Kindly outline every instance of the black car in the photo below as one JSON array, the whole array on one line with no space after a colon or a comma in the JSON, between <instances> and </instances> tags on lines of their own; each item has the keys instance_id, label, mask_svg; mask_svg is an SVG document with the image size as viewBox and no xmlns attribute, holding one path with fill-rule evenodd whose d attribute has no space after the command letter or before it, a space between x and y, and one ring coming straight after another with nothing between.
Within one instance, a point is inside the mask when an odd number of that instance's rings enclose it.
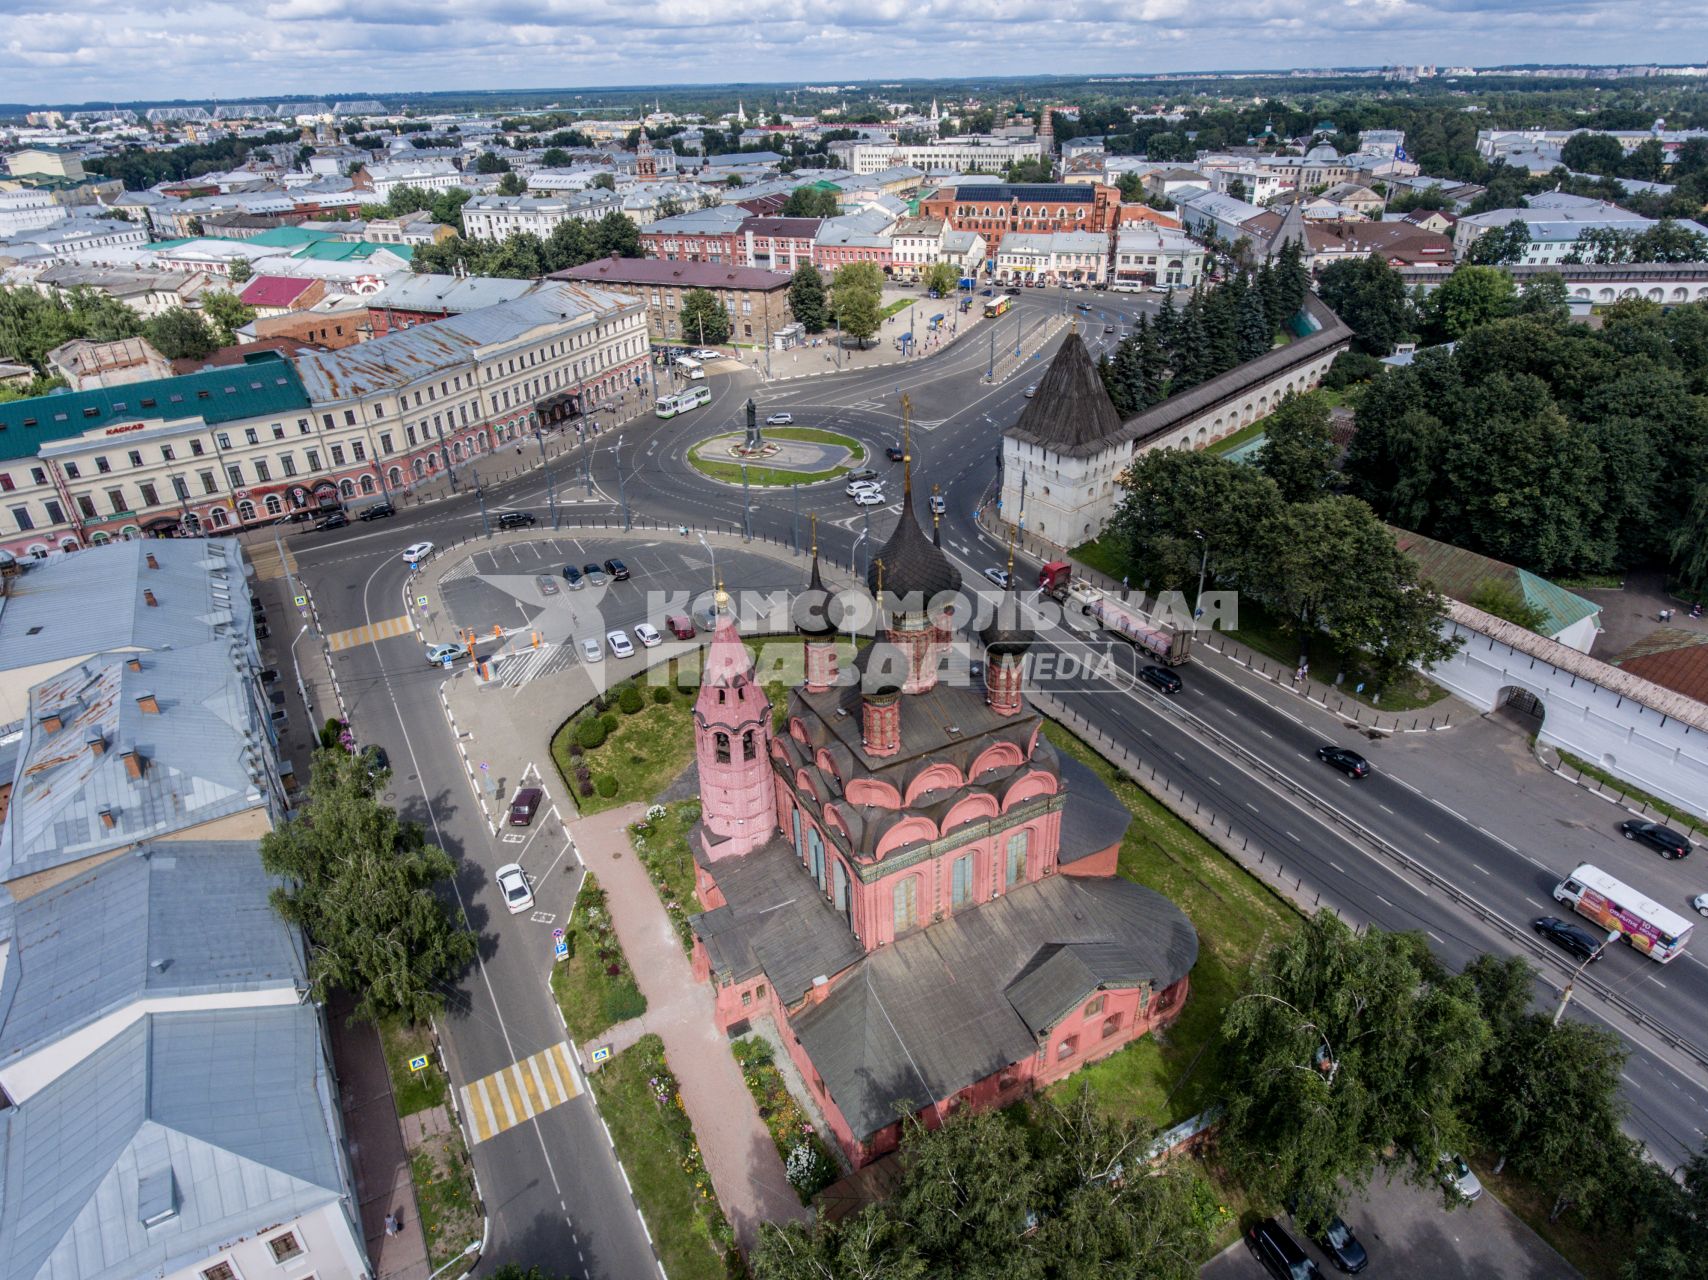
<instances>
[{"instance_id":1,"label":"black car","mask_svg":"<svg viewBox=\"0 0 1708 1280\"><path fill-rule=\"evenodd\" d=\"M981 292L981 296L988 297L994 296L994 288L986 287Z\"/></svg>"},{"instance_id":2,"label":"black car","mask_svg":"<svg viewBox=\"0 0 1708 1280\"><path fill-rule=\"evenodd\" d=\"M562 576L572 589L577 587L581 584L583 576L581 570L572 565L565 565L562 570Z\"/></svg>"},{"instance_id":3,"label":"black car","mask_svg":"<svg viewBox=\"0 0 1708 1280\"><path fill-rule=\"evenodd\" d=\"M1278 1280L1322 1280L1320 1271L1283 1227L1272 1218L1266 1218L1251 1227L1247 1233L1248 1244L1267 1270Z\"/></svg>"},{"instance_id":4,"label":"black car","mask_svg":"<svg viewBox=\"0 0 1708 1280\"><path fill-rule=\"evenodd\" d=\"M1163 693L1174 694L1181 691L1184 684L1178 675L1164 667L1152 664L1144 667L1138 673L1139 678Z\"/></svg>"},{"instance_id":5,"label":"black car","mask_svg":"<svg viewBox=\"0 0 1708 1280\"><path fill-rule=\"evenodd\" d=\"M1318 1245L1328 1256L1337 1269L1348 1274L1356 1274L1362 1272L1368 1264L1368 1253L1350 1229L1339 1216L1332 1216L1321 1233L1314 1237Z\"/></svg>"},{"instance_id":6,"label":"black car","mask_svg":"<svg viewBox=\"0 0 1708 1280\"><path fill-rule=\"evenodd\" d=\"M615 581L627 581L632 577L624 562L619 559L612 558L605 561L603 566L607 574Z\"/></svg>"},{"instance_id":7,"label":"black car","mask_svg":"<svg viewBox=\"0 0 1708 1280\"><path fill-rule=\"evenodd\" d=\"M335 511L323 516L316 521L313 527L315 531L322 531L345 527L349 525L350 521L347 515L341 511Z\"/></svg>"},{"instance_id":8,"label":"black car","mask_svg":"<svg viewBox=\"0 0 1708 1280\"><path fill-rule=\"evenodd\" d=\"M1531 926L1539 935L1560 946L1580 959L1587 960L1597 958L1603 944L1602 940L1588 931L1551 916L1534 919Z\"/></svg>"},{"instance_id":9,"label":"black car","mask_svg":"<svg viewBox=\"0 0 1708 1280\"><path fill-rule=\"evenodd\" d=\"M1004 294L1011 296L1020 296L1022 290L1017 286L1007 286L1004 290Z\"/></svg>"},{"instance_id":10,"label":"black car","mask_svg":"<svg viewBox=\"0 0 1708 1280\"><path fill-rule=\"evenodd\" d=\"M1369 776L1371 769L1368 761L1359 754L1348 749L1332 745L1325 745L1317 749L1317 758L1353 778L1363 778Z\"/></svg>"},{"instance_id":11,"label":"black car","mask_svg":"<svg viewBox=\"0 0 1708 1280\"><path fill-rule=\"evenodd\" d=\"M893 462L899 462L903 460L904 456L904 451L898 446L891 445L886 447L885 452L888 459Z\"/></svg>"},{"instance_id":12,"label":"black car","mask_svg":"<svg viewBox=\"0 0 1708 1280\"><path fill-rule=\"evenodd\" d=\"M382 501L367 506L359 513L358 518L363 521L371 521L376 519L393 517L396 513L395 508L390 501Z\"/></svg>"},{"instance_id":13,"label":"black car","mask_svg":"<svg viewBox=\"0 0 1708 1280\"><path fill-rule=\"evenodd\" d=\"M582 567L582 571L588 583L593 586L605 586L609 579L602 566L595 562L589 562Z\"/></svg>"},{"instance_id":14,"label":"black car","mask_svg":"<svg viewBox=\"0 0 1708 1280\"><path fill-rule=\"evenodd\" d=\"M263 670L258 673L258 678L264 684L269 684L277 682L280 679L279 672L275 669L268 668Z\"/></svg>"},{"instance_id":15,"label":"black car","mask_svg":"<svg viewBox=\"0 0 1708 1280\"><path fill-rule=\"evenodd\" d=\"M536 522L536 517L532 512L522 511L505 511L499 513L497 519L497 527L502 530L533 526Z\"/></svg>"},{"instance_id":16,"label":"black car","mask_svg":"<svg viewBox=\"0 0 1708 1280\"><path fill-rule=\"evenodd\" d=\"M1625 838L1648 844L1671 861L1689 856L1691 845L1685 836L1669 828L1650 821L1628 820L1621 823L1620 829Z\"/></svg>"}]
</instances>

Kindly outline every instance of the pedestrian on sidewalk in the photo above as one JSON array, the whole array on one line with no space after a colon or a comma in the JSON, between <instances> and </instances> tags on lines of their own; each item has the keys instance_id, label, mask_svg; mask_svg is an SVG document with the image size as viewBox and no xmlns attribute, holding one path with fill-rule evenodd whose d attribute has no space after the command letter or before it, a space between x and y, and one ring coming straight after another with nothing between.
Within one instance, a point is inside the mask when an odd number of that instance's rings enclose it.
<instances>
[{"instance_id":1,"label":"pedestrian on sidewalk","mask_svg":"<svg viewBox=\"0 0 1708 1280\"><path fill-rule=\"evenodd\" d=\"M387 1238L392 1237L398 1234L398 1225L392 1213L388 1212L385 1216L384 1221L384 1232Z\"/></svg>"}]
</instances>

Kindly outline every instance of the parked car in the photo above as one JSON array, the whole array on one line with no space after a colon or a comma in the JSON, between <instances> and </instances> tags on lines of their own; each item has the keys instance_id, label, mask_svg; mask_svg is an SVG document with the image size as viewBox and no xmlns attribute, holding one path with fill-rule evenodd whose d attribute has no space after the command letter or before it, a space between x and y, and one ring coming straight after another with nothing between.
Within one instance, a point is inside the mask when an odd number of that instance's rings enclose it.
<instances>
[{"instance_id":1,"label":"parked car","mask_svg":"<svg viewBox=\"0 0 1708 1280\"><path fill-rule=\"evenodd\" d=\"M591 562L583 565L582 570L588 583L593 586L604 586L608 584L609 579L601 564Z\"/></svg>"},{"instance_id":2,"label":"parked car","mask_svg":"<svg viewBox=\"0 0 1708 1280\"><path fill-rule=\"evenodd\" d=\"M426 652L427 661L432 665L443 665L448 662L453 662L466 651L461 645L443 643L429 647Z\"/></svg>"},{"instance_id":3,"label":"parked car","mask_svg":"<svg viewBox=\"0 0 1708 1280\"><path fill-rule=\"evenodd\" d=\"M261 670L258 674L258 679L264 684L269 684L276 683L280 678L280 674L277 669L270 668Z\"/></svg>"},{"instance_id":4,"label":"parked car","mask_svg":"<svg viewBox=\"0 0 1708 1280\"><path fill-rule=\"evenodd\" d=\"M865 480L875 481L879 479L879 473L873 468L863 468L858 470L847 473L845 478L851 482Z\"/></svg>"},{"instance_id":5,"label":"parked car","mask_svg":"<svg viewBox=\"0 0 1708 1280\"><path fill-rule=\"evenodd\" d=\"M1004 293L1009 296L1019 296L1022 290L1017 286L1008 286L1004 288Z\"/></svg>"},{"instance_id":6,"label":"parked car","mask_svg":"<svg viewBox=\"0 0 1708 1280\"><path fill-rule=\"evenodd\" d=\"M703 348L693 350L691 354L694 359L703 361L716 359L720 357L720 353L714 350Z\"/></svg>"},{"instance_id":7,"label":"parked car","mask_svg":"<svg viewBox=\"0 0 1708 1280\"><path fill-rule=\"evenodd\" d=\"M1322 1280L1320 1271L1286 1230L1274 1218L1265 1218L1251 1227L1247 1233L1248 1243L1264 1267L1278 1280Z\"/></svg>"},{"instance_id":8,"label":"parked car","mask_svg":"<svg viewBox=\"0 0 1708 1280\"><path fill-rule=\"evenodd\" d=\"M1553 916L1545 916L1533 920L1532 927L1539 935L1561 947L1581 960L1592 960L1598 958L1603 946L1603 940L1588 931Z\"/></svg>"},{"instance_id":9,"label":"parked car","mask_svg":"<svg viewBox=\"0 0 1708 1280\"><path fill-rule=\"evenodd\" d=\"M612 630L607 633L606 639L613 657L621 659L631 657L635 652L634 647L627 634L621 630Z\"/></svg>"},{"instance_id":10,"label":"parked car","mask_svg":"<svg viewBox=\"0 0 1708 1280\"><path fill-rule=\"evenodd\" d=\"M853 500L856 506L883 505L886 501L881 491L874 488L864 488L851 493Z\"/></svg>"},{"instance_id":11,"label":"parked car","mask_svg":"<svg viewBox=\"0 0 1708 1280\"><path fill-rule=\"evenodd\" d=\"M350 524L349 518L343 511L334 511L323 516L314 523L313 528L316 532L346 527Z\"/></svg>"},{"instance_id":12,"label":"parked car","mask_svg":"<svg viewBox=\"0 0 1708 1280\"><path fill-rule=\"evenodd\" d=\"M1442 1185L1455 1193L1466 1202L1474 1202L1482 1196L1483 1188L1477 1176L1464 1159L1457 1154L1443 1153L1439 1158L1437 1176Z\"/></svg>"},{"instance_id":13,"label":"parked car","mask_svg":"<svg viewBox=\"0 0 1708 1280\"><path fill-rule=\"evenodd\" d=\"M1348 1274L1358 1274L1368 1266L1368 1255L1364 1247L1344 1221L1337 1215L1333 1215L1320 1233L1314 1237L1317 1244L1328 1256L1337 1269Z\"/></svg>"},{"instance_id":14,"label":"parked car","mask_svg":"<svg viewBox=\"0 0 1708 1280\"><path fill-rule=\"evenodd\" d=\"M603 568L612 580L620 582L630 580L631 574L622 560L612 558L604 561Z\"/></svg>"},{"instance_id":15,"label":"parked car","mask_svg":"<svg viewBox=\"0 0 1708 1280\"><path fill-rule=\"evenodd\" d=\"M662 641L662 637L659 631L648 623L643 622L635 625L633 629L635 636L644 648L657 647Z\"/></svg>"},{"instance_id":16,"label":"parked car","mask_svg":"<svg viewBox=\"0 0 1708 1280\"><path fill-rule=\"evenodd\" d=\"M789 425L793 423L792 413L786 412L776 412L767 416L765 424L770 426L785 425Z\"/></svg>"},{"instance_id":17,"label":"parked car","mask_svg":"<svg viewBox=\"0 0 1708 1280\"><path fill-rule=\"evenodd\" d=\"M390 501L381 501L369 505L362 509L358 515L358 519L365 521L393 517L396 513L395 508Z\"/></svg>"},{"instance_id":18,"label":"parked car","mask_svg":"<svg viewBox=\"0 0 1708 1280\"><path fill-rule=\"evenodd\" d=\"M686 615L668 615L665 620L666 629L676 638L680 640L692 640L695 636L695 627L691 618Z\"/></svg>"},{"instance_id":19,"label":"parked car","mask_svg":"<svg viewBox=\"0 0 1708 1280\"><path fill-rule=\"evenodd\" d=\"M1179 675L1162 666L1151 664L1142 668L1138 673L1139 678L1159 691L1170 695L1178 693L1183 689L1183 683Z\"/></svg>"},{"instance_id":20,"label":"parked car","mask_svg":"<svg viewBox=\"0 0 1708 1280\"><path fill-rule=\"evenodd\" d=\"M498 514L496 523L499 530L506 530L533 526L536 522L536 517L532 512L522 511L503 511Z\"/></svg>"},{"instance_id":21,"label":"parked car","mask_svg":"<svg viewBox=\"0 0 1708 1280\"><path fill-rule=\"evenodd\" d=\"M534 898L525 873L519 864L511 863L499 867L495 877L506 906L511 915L533 908Z\"/></svg>"},{"instance_id":22,"label":"parked car","mask_svg":"<svg viewBox=\"0 0 1708 1280\"><path fill-rule=\"evenodd\" d=\"M559 593L559 584L554 576L541 574L535 577L536 584L542 595L551 596Z\"/></svg>"},{"instance_id":23,"label":"parked car","mask_svg":"<svg viewBox=\"0 0 1708 1280\"><path fill-rule=\"evenodd\" d=\"M431 555L434 549L434 543L425 540L411 544L405 548L402 554L402 559L413 564L424 560Z\"/></svg>"},{"instance_id":24,"label":"parked car","mask_svg":"<svg viewBox=\"0 0 1708 1280\"><path fill-rule=\"evenodd\" d=\"M531 823L543 799L543 790L539 787L521 787L514 794L510 803L508 821L511 826L526 826Z\"/></svg>"},{"instance_id":25,"label":"parked car","mask_svg":"<svg viewBox=\"0 0 1708 1280\"><path fill-rule=\"evenodd\" d=\"M566 565L562 568L561 575L571 590L580 590L586 585L581 570L572 565Z\"/></svg>"},{"instance_id":26,"label":"parked car","mask_svg":"<svg viewBox=\"0 0 1708 1280\"><path fill-rule=\"evenodd\" d=\"M1004 568L990 567L983 571L985 577L999 587L1006 589L1010 584L1010 574Z\"/></svg>"},{"instance_id":27,"label":"parked car","mask_svg":"<svg viewBox=\"0 0 1708 1280\"><path fill-rule=\"evenodd\" d=\"M1621 823L1620 830L1626 839L1639 841L1657 850L1665 858L1672 860L1681 859L1690 855L1691 845L1687 838L1675 830L1651 821L1627 820Z\"/></svg>"},{"instance_id":28,"label":"parked car","mask_svg":"<svg viewBox=\"0 0 1708 1280\"><path fill-rule=\"evenodd\" d=\"M899 462L904 460L904 451L900 446L894 445L886 446L885 452L888 459L893 462Z\"/></svg>"},{"instance_id":29,"label":"parked car","mask_svg":"<svg viewBox=\"0 0 1708 1280\"><path fill-rule=\"evenodd\" d=\"M1080 302L1075 304L1076 311L1089 313L1092 309L1089 303L1084 302Z\"/></svg>"},{"instance_id":30,"label":"parked car","mask_svg":"<svg viewBox=\"0 0 1708 1280\"><path fill-rule=\"evenodd\" d=\"M604 654L602 646L597 638L589 637L582 640L580 644L583 660L588 663L598 663L603 661Z\"/></svg>"},{"instance_id":31,"label":"parked car","mask_svg":"<svg viewBox=\"0 0 1708 1280\"><path fill-rule=\"evenodd\" d=\"M1116 327L1112 324L1105 324L1103 328L1103 334L1112 334L1116 332Z\"/></svg>"},{"instance_id":32,"label":"parked car","mask_svg":"<svg viewBox=\"0 0 1708 1280\"><path fill-rule=\"evenodd\" d=\"M981 291L981 296L988 297L994 296L994 289L990 287L986 287Z\"/></svg>"},{"instance_id":33,"label":"parked car","mask_svg":"<svg viewBox=\"0 0 1708 1280\"><path fill-rule=\"evenodd\" d=\"M1372 772L1368 761L1356 752L1330 744L1319 747L1316 754L1319 759L1353 778L1365 778Z\"/></svg>"}]
</instances>

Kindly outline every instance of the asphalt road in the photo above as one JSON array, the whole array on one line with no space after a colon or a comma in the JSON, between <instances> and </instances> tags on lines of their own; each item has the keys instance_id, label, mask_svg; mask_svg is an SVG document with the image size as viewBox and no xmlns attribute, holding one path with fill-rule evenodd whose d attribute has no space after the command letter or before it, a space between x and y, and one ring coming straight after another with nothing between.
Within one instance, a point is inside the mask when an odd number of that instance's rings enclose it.
<instances>
[{"instance_id":1,"label":"asphalt road","mask_svg":"<svg viewBox=\"0 0 1708 1280\"><path fill-rule=\"evenodd\" d=\"M1548 890L1575 863L1591 859L1667 903L1699 890L1689 864L1661 864L1613 835L1619 812L1573 787L1503 758L1497 730L1480 721L1445 732L1370 743L1208 655L1199 655L1172 701L1145 688L1059 689L1063 702L1283 861L1290 876L1353 919L1427 931L1443 956L1457 964L1482 951L1513 951L1513 936L1466 911L1293 796L1286 780L1455 882L1509 926L1522 930L1535 915L1562 913ZM899 510L901 467L882 461L882 448L899 437L902 393L913 401L915 479L921 495L935 483L948 499L940 537L970 582L1006 554L978 531L973 514L996 480L1001 431L1015 420L1046 361L1034 359L995 386L985 383L994 332L999 353L1082 300L1095 308L1080 327L1095 347L1153 302L1140 296L1027 291L1012 314L937 355L902 365L765 384L750 370L713 373L711 404L670 420L646 418L603 434L553 468L482 492L487 519L499 509L535 510L548 532L548 490L557 500L561 531L596 544L589 522L631 518L752 532L805 543L814 514L823 551L845 563L882 545ZM463 863L457 894L487 941L445 1030L459 1084L562 1038L536 960L521 953L482 869L501 861L458 776L461 767L417 643L408 636L343 651L336 660L359 736L389 749L400 805ZM475 1160L495 1222L491 1257L615 1277L638 1275L651 1258L589 1104L584 1097L476 1147ZM742 489L709 481L687 467L684 452L702 438L740 427L749 395L763 414L787 409L799 424L832 426L866 442L888 480L889 506L854 509L838 484L783 491ZM376 524L290 540L329 631L395 616L404 573L398 551L421 536L443 543L480 532L483 503L468 493ZM1674 1051L1657 1050L1617 1018L1609 1023L1634 1042L1626 1074L1631 1129L1669 1167L1701 1146L1708 1100L1704 1074ZM1708 1047L1708 971L1696 949L1665 968L1619 947L1598 963L1595 975L1695 1045ZM1315 761L1313 749L1331 736L1371 757L1375 776L1354 785ZM1525 950L1541 970L1538 998L1554 1000L1567 972L1552 952ZM1230 735L1262 762L1258 769L1220 746L1202 725ZM563 874L540 897L570 901L574 874ZM1039 647L1075 648L1080 637L1060 630ZM1596 1007L1574 1002L1573 1016L1602 1017Z\"/></svg>"}]
</instances>

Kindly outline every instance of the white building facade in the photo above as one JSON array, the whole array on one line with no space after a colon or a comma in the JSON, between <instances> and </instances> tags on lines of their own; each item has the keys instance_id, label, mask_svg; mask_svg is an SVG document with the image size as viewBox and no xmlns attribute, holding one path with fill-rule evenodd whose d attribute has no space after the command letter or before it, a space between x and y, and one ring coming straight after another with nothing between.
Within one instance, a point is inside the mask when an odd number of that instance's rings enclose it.
<instances>
[{"instance_id":1,"label":"white building facade","mask_svg":"<svg viewBox=\"0 0 1708 1280\"><path fill-rule=\"evenodd\" d=\"M1203 246L1181 231L1162 227L1136 226L1131 229L1118 229L1110 287L1118 291L1134 291L1146 287L1169 286L1192 288L1197 286L1202 275L1205 253Z\"/></svg>"}]
</instances>

